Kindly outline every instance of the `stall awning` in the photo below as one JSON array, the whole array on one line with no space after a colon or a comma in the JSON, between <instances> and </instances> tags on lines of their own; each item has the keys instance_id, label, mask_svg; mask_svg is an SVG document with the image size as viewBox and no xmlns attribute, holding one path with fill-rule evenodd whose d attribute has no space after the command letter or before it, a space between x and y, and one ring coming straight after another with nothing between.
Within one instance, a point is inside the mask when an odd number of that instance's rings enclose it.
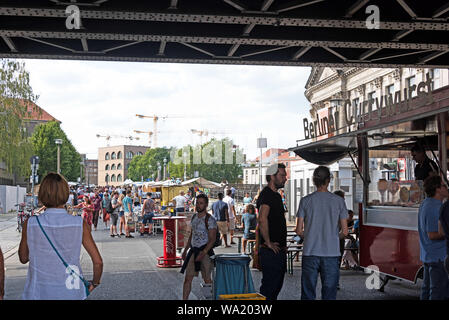
<instances>
[{"instance_id":1,"label":"stall awning","mask_svg":"<svg viewBox=\"0 0 449 320\"><path fill-rule=\"evenodd\" d=\"M356 142L357 132L350 132L322 140L297 146L289 149L305 160L318 165L329 165L348 156L349 153L354 154L357 150L357 140Z\"/></svg>"}]
</instances>

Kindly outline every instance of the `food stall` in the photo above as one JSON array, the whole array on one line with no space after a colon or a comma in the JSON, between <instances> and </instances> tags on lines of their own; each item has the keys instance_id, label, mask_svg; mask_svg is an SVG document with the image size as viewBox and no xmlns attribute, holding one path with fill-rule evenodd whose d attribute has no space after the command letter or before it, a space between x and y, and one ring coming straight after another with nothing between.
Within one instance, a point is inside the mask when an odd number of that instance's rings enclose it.
<instances>
[{"instance_id":1,"label":"food stall","mask_svg":"<svg viewBox=\"0 0 449 320\"><path fill-rule=\"evenodd\" d=\"M360 223L359 248L360 266L369 269L378 269L382 276L381 292L389 279L401 279L413 282L422 277L418 228L418 209L424 198L423 181L415 179L414 174L415 163L412 159L410 150L415 143L421 144L426 150L427 156L438 165L439 174L447 181L447 133L449 129L449 86L431 91L428 81L418 84L419 94L415 97L407 96L402 100L398 99L382 106L371 101L367 104L361 104L360 109L349 110L345 105L341 110L346 121L342 121L346 126L337 126L325 128L315 128L314 136L305 143L289 149L310 162L321 165L327 165L349 156L352 160L356 171L356 198ZM312 126L308 126L308 134L312 133ZM333 116L329 110L329 118Z\"/></svg>"}]
</instances>

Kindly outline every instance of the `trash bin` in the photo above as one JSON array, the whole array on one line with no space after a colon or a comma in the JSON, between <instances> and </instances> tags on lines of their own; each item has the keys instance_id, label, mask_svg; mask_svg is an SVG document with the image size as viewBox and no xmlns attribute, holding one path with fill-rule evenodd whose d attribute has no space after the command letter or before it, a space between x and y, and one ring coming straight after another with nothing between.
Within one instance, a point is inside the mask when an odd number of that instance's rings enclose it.
<instances>
[{"instance_id":1,"label":"trash bin","mask_svg":"<svg viewBox=\"0 0 449 320\"><path fill-rule=\"evenodd\" d=\"M241 294L256 293L253 282L249 266L249 263L251 259L248 255L240 254L219 254L214 256L215 266L215 270L213 280L213 296L216 301L220 295L235 294Z\"/></svg>"}]
</instances>

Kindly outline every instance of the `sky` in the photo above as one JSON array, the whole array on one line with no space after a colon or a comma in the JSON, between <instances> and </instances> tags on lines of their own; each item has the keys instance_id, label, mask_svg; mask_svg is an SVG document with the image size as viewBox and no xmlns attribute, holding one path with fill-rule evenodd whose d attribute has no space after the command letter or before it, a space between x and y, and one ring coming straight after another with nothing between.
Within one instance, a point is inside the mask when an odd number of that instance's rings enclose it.
<instances>
[{"instance_id":1,"label":"sky","mask_svg":"<svg viewBox=\"0 0 449 320\"><path fill-rule=\"evenodd\" d=\"M30 60L24 60L26 69L30 74L30 83L35 94L39 96L37 104L61 122L61 126L79 153L86 153L88 159L98 159L98 148L108 146L105 138L97 138L96 134L140 137L138 141L111 137L110 146L127 144L149 146L148 134L137 134L132 130L153 131L153 119L139 119L135 114L166 116L182 114L185 118L170 118L158 121L158 147L181 147L188 144L200 144L201 137L191 133L191 129L215 131L220 133L201 138L203 143L213 137L220 138L229 137L240 147L250 160L258 156L257 140L261 135L267 139L267 148L288 148L296 146L296 140L304 138L301 120L308 115L309 104L304 95L305 87L310 71L310 67L290 67L183 64L47 60Z\"/></svg>"}]
</instances>

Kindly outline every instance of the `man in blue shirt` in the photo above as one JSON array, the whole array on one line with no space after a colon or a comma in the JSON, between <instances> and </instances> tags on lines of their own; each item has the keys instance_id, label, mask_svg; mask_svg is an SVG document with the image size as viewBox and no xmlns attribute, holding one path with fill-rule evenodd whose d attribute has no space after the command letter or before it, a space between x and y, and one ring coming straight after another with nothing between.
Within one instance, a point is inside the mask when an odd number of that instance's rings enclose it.
<instances>
[{"instance_id":1,"label":"man in blue shirt","mask_svg":"<svg viewBox=\"0 0 449 320\"><path fill-rule=\"evenodd\" d=\"M446 251L444 236L439 233L438 228L440 209L442 205L442 201L449 196L447 187L443 184L440 176L430 176L424 182L424 187L427 197L422 203L419 209L418 218L418 228L420 240L420 258L424 265L424 271L423 284L421 290L421 300L444 300L449 298L449 283L448 276L444 267L444 262Z\"/></svg>"}]
</instances>

